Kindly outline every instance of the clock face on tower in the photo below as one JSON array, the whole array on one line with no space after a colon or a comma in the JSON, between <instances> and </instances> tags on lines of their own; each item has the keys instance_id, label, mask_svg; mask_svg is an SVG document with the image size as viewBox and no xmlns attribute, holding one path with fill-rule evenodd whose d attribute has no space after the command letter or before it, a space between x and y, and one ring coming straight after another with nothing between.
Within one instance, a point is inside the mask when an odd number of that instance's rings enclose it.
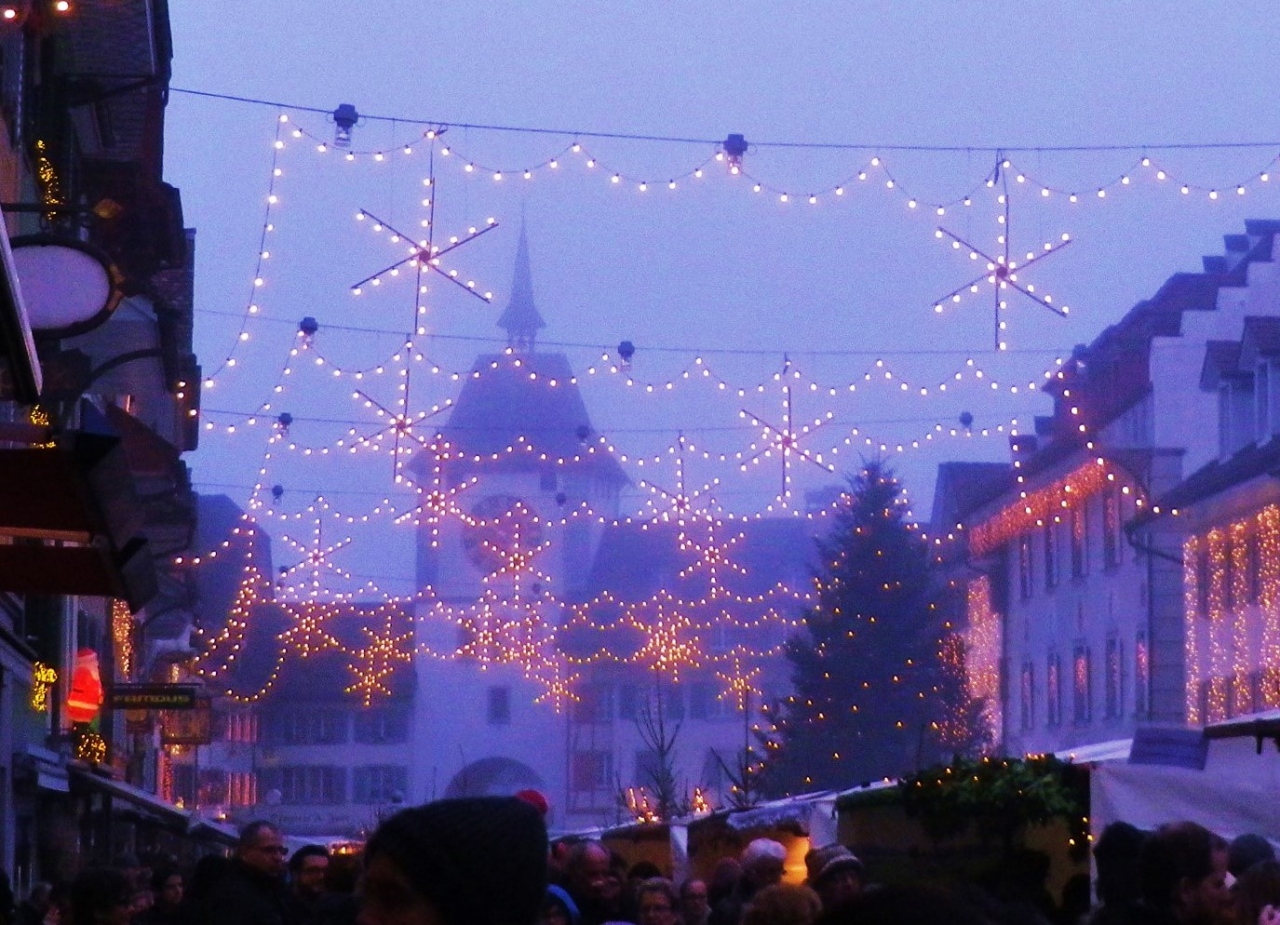
<instances>
[{"instance_id":1,"label":"clock face on tower","mask_svg":"<svg viewBox=\"0 0 1280 925\"><path fill-rule=\"evenodd\" d=\"M470 512L470 521L463 527L462 540L467 557L479 569L487 573L494 573L510 562L513 553L529 552L537 548L542 540L542 526L533 508L517 496L505 494L487 496L474 505Z\"/></svg>"}]
</instances>

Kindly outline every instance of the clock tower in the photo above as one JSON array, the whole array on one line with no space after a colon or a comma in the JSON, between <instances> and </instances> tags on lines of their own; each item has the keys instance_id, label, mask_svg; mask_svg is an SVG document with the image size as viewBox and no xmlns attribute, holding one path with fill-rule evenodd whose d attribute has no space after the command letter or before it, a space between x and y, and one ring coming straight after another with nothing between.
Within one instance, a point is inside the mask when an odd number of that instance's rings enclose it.
<instances>
[{"instance_id":1,"label":"clock tower","mask_svg":"<svg viewBox=\"0 0 1280 925\"><path fill-rule=\"evenodd\" d=\"M530 664L553 640L563 604L587 585L605 524L617 518L619 491L629 481L618 462L595 431L565 354L538 351L535 336L546 325L534 302L527 235L521 227L511 297L497 324L507 332L508 350L476 357L447 421L411 466L421 493L417 548L417 585L433 592L418 608L419 692L416 752L432 757L414 794L424 799L454 795L514 792L527 786L549 794L553 811L564 784L563 719L546 700L546 679Z\"/></svg>"}]
</instances>

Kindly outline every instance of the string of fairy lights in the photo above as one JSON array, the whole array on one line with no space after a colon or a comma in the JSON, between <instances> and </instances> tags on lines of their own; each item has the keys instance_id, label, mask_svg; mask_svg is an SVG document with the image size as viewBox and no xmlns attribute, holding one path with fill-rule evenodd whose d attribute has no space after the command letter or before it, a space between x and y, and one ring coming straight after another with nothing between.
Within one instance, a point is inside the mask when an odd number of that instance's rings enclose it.
<instances>
[{"instance_id":1,"label":"string of fairy lights","mask_svg":"<svg viewBox=\"0 0 1280 925\"><path fill-rule=\"evenodd\" d=\"M1210 723L1280 705L1280 506L1270 504L1242 519L1190 535L1183 544L1184 634L1187 674L1185 707L1189 723Z\"/></svg>"},{"instance_id":2,"label":"string of fairy lights","mask_svg":"<svg viewBox=\"0 0 1280 925\"><path fill-rule=\"evenodd\" d=\"M307 578L300 584L274 585L254 561L253 548L257 528L247 513L225 541L203 558L209 562L228 552L244 559L235 601L223 626L205 633L205 646L196 661L196 672L224 695L246 704L265 697L276 685L286 665L329 652L345 657L352 679L345 692L359 697L366 706L393 693L388 678L416 658L518 667L541 688L537 700L559 710L577 698L572 688L585 668L597 664L635 665L659 671L678 684L681 670L710 669L722 684L721 697L740 705L755 689L761 662L781 653L784 637L800 625L795 609L809 598L781 584L757 596L735 594L714 578L704 598L687 599L662 589L644 601L625 602L606 593L590 601L566 606L561 620L551 576L539 570L535 560L550 544L491 548L502 564L485 577L483 594L474 602L453 604L434 598L430 588L412 597L358 605L343 597L311 598L312 574L324 569L323 554L307 559ZM274 601L287 617L290 625L275 637L276 646L262 681L248 688L238 683L237 667L248 655L254 608ZM361 610L360 643L344 644L330 627L358 606ZM594 637L573 654L557 643L557 633L586 633ZM433 626L444 626L456 644L441 648L426 641ZM722 627L757 641L719 645L713 638ZM699 567L714 573L717 564L703 561Z\"/></svg>"},{"instance_id":3,"label":"string of fairy lights","mask_svg":"<svg viewBox=\"0 0 1280 925\"><path fill-rule=\"evenodd\" d=\"M414 306L410 330L375 332L399 338L380 360L358 365L329 352L320 322L302 317L268 393L246 409L210 407L199 412L203 429L229 437L243 430L266 435L244 522L220 546L186 560L195 567L213 561L269 523L310 525L308 533L281 532L276 539L298 559L272 576L262 574L248 549L236 601L223 626L208 630L196 671L228 696L249 703L271 692L287 662L333 651L347 659L352 681L345 691L367 705L391 693L390 677L417 658L518 666L540 689L537 701L563 710L588 667L608 663L650 667L677 682L690 668L709 672L721 683L721 696L745 711L767 660L778 655L810 592L780 584L760 595L731 590L743 570L733 555L742 534L725 535L734 522L786 515L820 522L840 501L805 509L794 496L794 468L812 467L829 473L856 452L905 453L947 439L1017 436L1030 415L978 424L968 412L907 438L874 437L834 403L891 394L928 400L959 394L1036 396L1066 360L1055 355L1041 379L1005 375L1000 364L964 355L954 369L922 380L883 355L838 381L823 381L783 355L781 367L752 382L716 370L713 349L689 348L686 364L668 376L637 374L628 344L599 348L581 376L546 377L518 351L508 351L466 370L431 356L427 278L442 278L487 303L494 294L453 266L454 251L497 227L496 218L440 238L434 220L437 170L501 184L529 183L551 173L642 194L678 191L689 184L723 182L752 195L810 207L858 202L874 190L897 197L908 212L938 223L935 237L977 267L971 279L929 306L936 313L971 296L994 295L997 351L1006 350L1004 311L1015 292L1061 315L1069 310L1025 277L1028 267L1072 242L1066 231L1026 251L1012 251L1011 198L1015 193L1074 206L1113 199L1141 187L1175 189L1179 196L1215 200L1268 187L1279 156L1269 152L1259 167L1233 183L1207 184L1184 175L1143 149L1128 168L1088 186L1066 187L1022 165L1014 149L993 149L981 175L959 181L962 192L942 199L924 198L883 148L852 151L858 159L836 177L797 187L757 173L746 139L733 135L668 168L659 179L639 175L592 150L580 132L520 166L500 166L482 151L457 148L447 123L417 123L413 137L377 149L352 146L354 119L337 138L316 128L321 112L278 105L268 187L250 291L228 350L204 377L203 388L213 396L248 366L239 355L281 318L263 310L271 291L291 158L305 154L376 171L391 161L429 162L421 187L422 218L411 234L361 207L353 219L383 240L396 259L349 286L353 297L400 286ZM724 401L725 425L667 429L657 448L639 452L606 433L580 433L575 453L549 452L535 429L493 452L468 452L444 426L456 395L418 406L410 398L415 376L441 389L461 389L516 372L533 388L575 389L589 381L608 382L629 395L685 397L695 386ZM606 594L576 605L556 598L554 577L540 566L558 531L580 522L607 527L676 525L676 547L686 559L676 578L704 581L706 593L689 597L664 587L644 600L628 601ZM481 580L480 596L464 605L441 601L431 587L394 597L337 562L354 539L326 528L369 523L411 527L429 548L438 548L446 529L516 531L507 543L479 542L497 561ZM605 459L633 468L643 501L637 510L622 515L585 498L566 498L551 511L516 506L482 515L469 503L484 473L527 464L571 472ZM329 496L286 510L282 460L389 454L393 489L370 506L341 510ZM967 537L976 552L999 545L1031 523L1044 524L1117 477L1102 459L1053 485L1031 493ZM265 681L245 687L237 676L255 608L273 600L289 618ZM749 514L728 509L725 478L686 479L686 460L741 473L768 468L779 475L772 501ZM966 660L972 691L988 697L1000 634L971 590ZM344 388L358 418L309 418L287 410L321 379ZM959 236L941 224L988 202L996 204L994 245ZM370 600L358 643L344 643L327 626L355 606ZM461 641L444 647L424 642L424 628L439 624ZM716 647L708 641L722 627L743 632L751 641ZM559 643L565 632L599 638L579 654Z\"/></svg>"}]
</instances>

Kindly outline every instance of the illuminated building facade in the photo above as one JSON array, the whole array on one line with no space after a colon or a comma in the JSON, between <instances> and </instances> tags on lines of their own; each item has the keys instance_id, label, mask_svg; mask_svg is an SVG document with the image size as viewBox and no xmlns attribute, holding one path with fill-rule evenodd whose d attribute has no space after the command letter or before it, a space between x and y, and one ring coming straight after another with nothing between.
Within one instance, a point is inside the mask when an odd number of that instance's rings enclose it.
<instances>
[{"instance_id":1,"label":"illuminated building facade","mask_svg":"<svg viewBox=\"0 0 1280 925\"><path fill-rule=\"evenodd\" d=\"M940 479L932 527L934 545L956 582L968 588L962 605L968 625L970 690L997 691L1000 707L990 712L1000 750L1011 754L1054 751L1131 736L1137 724L1194 722L1200 715L1187 691L1206 679L1197 645L1185 633L1183 548L1176 520L1153 515L1166 510L1184 477L1222 454L1213 423L1221 400L1232 421L1251 419L1241 406L1239 377L1227 376L1223 388L1204 392L1197 360L1216 341L1239 336L1247 316L1280 316L1280 296L1272 256L1277 222L1248 222L1245 234L1227 236L1224 256L1206 258L1201 273L1179 273L1049 375L1044 390L1054 397L1053 414L1037 419L1035 433L1011 438L1012 462L1001 470L984 469L978 488L957 495L956 479ZM1214 540L1212 561L1248 556ZM1214 704L1226 696L1210 683Z\"/></svg>"},{"instance_id":2,"label":"illuminated building facade","mask_svg":"<svg viewBox=\"0 0 1280 925\"><path fill-rule=\"evenodd\" d=\"M423 438L410 466L418 504L396 516L416 529L416 594L381 605L334 599L324 593L322 551L276 573L261 522L224 499L203 498L198 565L203 630L193 670L216 700L210 742L171 753L166 780L173 798L239 822L268 817L298 837L357 837L394 806L451 796L541 791L548 799L554 829L580 828L650 816L658 807L652 783L660 751L671 745L676 809L725 805L742 764L758 764L754 731L767 696L779 696L788 680L781 647L804 605L819 518L722 519L680 483L667 486L644 516L619 517L620 495L630 482L606 440L596 432L566 356L537 349L542 319L533 304L527 244L522 234L511 301L499 322L508 332L509 350L477 357L442 425ZM646 718L662 723L663 748L645 731Z\"/></svg>"},{"instance_id":3,"label":"illuminated building facade","mask_svg":"<svg viewBox=\"0 0 1280 925\"><path fill-rule=\"evenodd\" d=\"M1186 673L1184 692L1187 721L1203 725L1280 706L1280 487L1275 477L1280 457L1280 316L1250 315L1237 330L1238 339L1209 342L1205 351L1200 386L1217 401L1218 456L1160 499L1160 519L1182 529L1183 620ZM1250 301L1251 309L1266 307Z\"/></svg>"}]
</instances>

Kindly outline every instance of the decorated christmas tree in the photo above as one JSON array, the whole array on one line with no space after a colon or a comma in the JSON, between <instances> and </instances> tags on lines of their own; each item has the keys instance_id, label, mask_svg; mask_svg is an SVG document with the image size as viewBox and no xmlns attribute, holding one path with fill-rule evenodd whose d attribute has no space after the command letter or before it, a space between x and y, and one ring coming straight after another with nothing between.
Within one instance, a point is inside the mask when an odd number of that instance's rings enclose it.
<instances>
[{"instance_id":1,"label":"decorated christmas tree","mask_svg":"<svg viewBox=\"0 0 1280 925\"><path fill-rule=\"evenodd\" d=\"M793 695L769 708L771 723L762 733L766 756L761 775L766 792L777 795L825 789L839 789L912 771L937 759L939 689L945 682L939 657L942 629L925 542L907 518L906 499L901 485L887 468L874 462L850 479L850 488L829 535L818 543L819 564L815 574L816 604L805 613L804 628L789 640L786 655L791 664Z\"/></svg>"}]
</instances>

